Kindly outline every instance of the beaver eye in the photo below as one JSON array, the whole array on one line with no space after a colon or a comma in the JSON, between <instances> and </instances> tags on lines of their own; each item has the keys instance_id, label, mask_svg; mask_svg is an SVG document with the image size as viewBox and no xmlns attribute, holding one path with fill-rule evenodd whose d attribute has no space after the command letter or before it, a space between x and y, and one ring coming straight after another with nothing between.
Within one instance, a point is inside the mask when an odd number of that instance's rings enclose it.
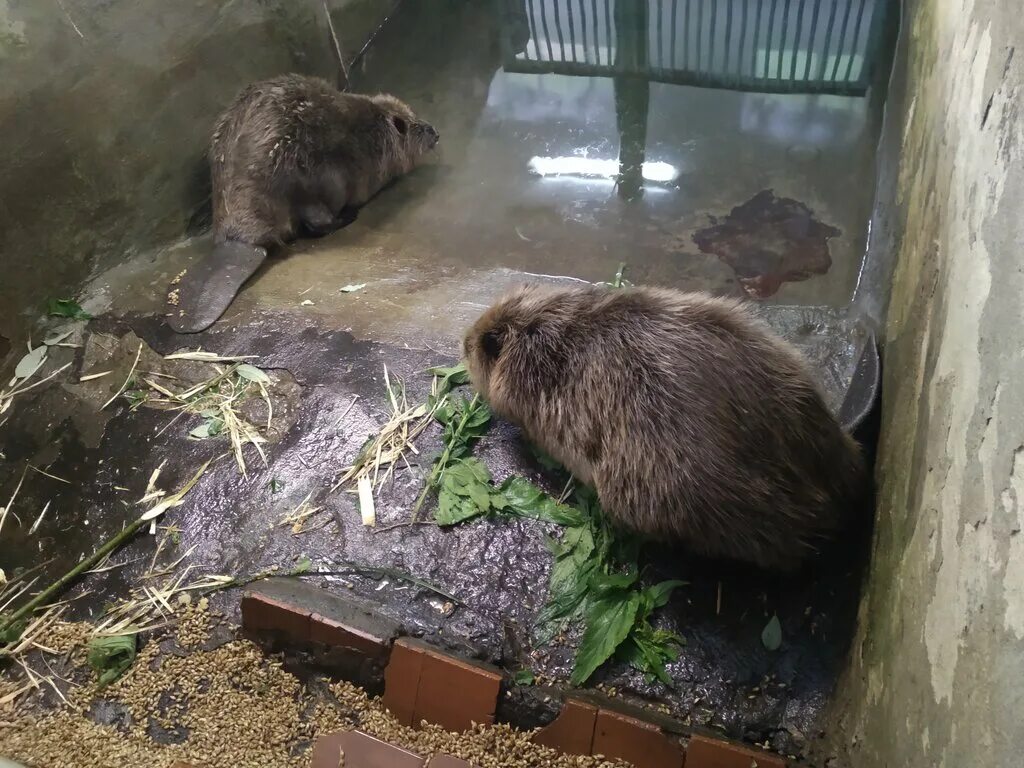
<instances>
[{"instance_id":1,"label":"beaver eye","mask_svg":"<svg viewBox=\"0 0 1024 768\"><path fill-rule=\"evenodd\" d=\"M391 119L396 129L400 135L405 135L408 130L408 124L406 120L400 117L396 116Z\"/></svg>"}]
</instances>

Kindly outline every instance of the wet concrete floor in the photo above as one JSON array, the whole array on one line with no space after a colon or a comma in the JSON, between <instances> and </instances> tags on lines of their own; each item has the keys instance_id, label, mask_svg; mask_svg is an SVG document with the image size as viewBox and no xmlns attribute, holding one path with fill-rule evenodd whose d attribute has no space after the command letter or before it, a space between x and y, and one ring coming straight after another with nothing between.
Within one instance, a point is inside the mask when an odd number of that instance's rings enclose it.
<instances>
[{"instance_id":1,"label":"wet concrete floor","mask_svg":"<svg viewBox=\"0 0 1024 768\"><path fill-rule=\"evenodd\" d=\"M19 397L0 429L0 502L8 499L28 462L71 483L30 471L0 539L3 567L9 571L52 558L42 578L58 574L136 515L149 473L163 461L167 488L182 484L202 462L225 451L224 442L188 440L191 423L168 427L169 414L117 404L98 409L126 373L139 339L158 354L188 348L257 356L254 362L295 384L279 410L280 435L267 446L267 466L250 453L250 473L243 478L229 461L217 462L168 521L182 529L177 550L202 572L243 574L292 563L304 554L320 569L352 563L399 569L443 587L457 602L393 578L337 576L327 582L373 599L414 633L514 669L525 663L554 680L567 679L572 648L534 649L530 629L544 597L550 563L545 526L523 521L475 523L443 531L429 525L383 530L405 520L423 482L424 461L400 472L378 502L378 531L363 528L351 494L329 488L366 438L388 418L382 365L406 382L413 402L426 396L426 366L454 362L466 324L503 289L526 280L607 281L623 261L631 281L753 297L784 306L769 314L776 326L809 349L836 409L865 335L844 313L859 273L871 200L875 116L864 98L738 93L652 83L645 151L650 170L640 193L616 187L614 164L620 140L613 82L608 78L504 73L499 16L485 3L407 3L384 27L352 75L356 89L397 93L441 131L443 147L435 161L383 192L347 228L322 239L297 241L256 275L220 323L201 336L175 336L161 320L168 281L210 245L204 235L129 260L91 279L80 300L97 317L78 335L82 350L56 349L45 372L71 360L70 378ZM651 575L688 578L659 620L688 639L679 660L669 666L673 687L652 684L627 666L611 665L593 681L662 705L678 718L796 754L814 739L853 624L862 550L848 539L811 571L781 578L667 552L651 553ZM496 424L477 448L498 479L517 472L557 490L507 424ZM148 568L158 537L143 536L126 550L127 567L89 577L79 610L96 612ZM295 537L279 521L309 493L330 518L318 529ZM772 654L761 645L761 628L777 612L784 628L783 647ZM104 358L116 372L92 386L74 383ZM419 447L426 458L440 443L433 429ZM34 535L27 529L47 501L51 510Z\"/></svg>"}]
</instances>

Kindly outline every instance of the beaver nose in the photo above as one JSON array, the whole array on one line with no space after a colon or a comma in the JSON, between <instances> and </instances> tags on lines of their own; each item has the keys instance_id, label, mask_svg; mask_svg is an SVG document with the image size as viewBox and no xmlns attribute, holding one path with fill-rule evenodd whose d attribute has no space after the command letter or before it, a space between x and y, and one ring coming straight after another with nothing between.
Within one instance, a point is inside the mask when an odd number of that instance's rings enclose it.
<instances>
[{"instance_id":1,"label":"beaver nose","mask_svg":"<svg viewBox=\"0 0 1024 768\"><path fill-rule=\"evenodd\" d=\"M440 137L439 132L432 126L428 125L426 130L430 143L431 147L435 146L438 142Z\"/></svg>"}]
</instances>

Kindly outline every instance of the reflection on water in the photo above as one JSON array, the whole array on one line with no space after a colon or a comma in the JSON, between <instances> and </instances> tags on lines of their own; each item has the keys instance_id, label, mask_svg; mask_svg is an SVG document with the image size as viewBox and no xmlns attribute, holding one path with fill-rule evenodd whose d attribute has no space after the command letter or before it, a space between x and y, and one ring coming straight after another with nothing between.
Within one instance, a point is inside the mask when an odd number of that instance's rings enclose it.
<instances>
[{"instance_id":1,"label":"reflection on water","mask_svg":"<svg viewBox=\"0 0 1024 768\"><path fill-rule=\"evenodd\" d=\"M874 0L824 1L686 0L503 0L496 14L441 1L426 9L410 4L380 33L356 78L356 87L397 92L438 125L444 137L443 173L407 185L400 203L388 216L415 230L450 258L483 267L504 267L602 280L619 260L628 262L637 280L728 293L761 286L751 294L790 303L846 305L859 270L871 200L878 100L863 97L875 68L882 4ZM764 217L746 234L735 231L741 219L732 218L728 244L715 245L709 238L734 209L747 210L765 199L784 200L827 234L814 248L767 259L758 239L772 237L774 254L801 217L775 216L781 231L766 231Z\"/></svg>"}]
</instances>

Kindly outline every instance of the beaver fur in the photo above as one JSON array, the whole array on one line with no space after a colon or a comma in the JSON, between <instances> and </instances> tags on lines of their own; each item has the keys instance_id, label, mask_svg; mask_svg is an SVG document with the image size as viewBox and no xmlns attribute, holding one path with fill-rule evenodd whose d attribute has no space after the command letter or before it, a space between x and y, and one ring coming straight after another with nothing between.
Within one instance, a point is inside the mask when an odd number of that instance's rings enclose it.
<instances>
[{"instance_id":1,"label":"beaver fur","mask_svg":"<svg viewBox=\"0 0 1024 768\"><path fill-rule=\"evenodd\" d=\"M214 253L176 288L177 310L171 313L171 325L183 333L204 330L222 314L246 279L257 270L269 249L302 234L322 236L351 219L351 211L366 202L391 181L411 171L438 142L438 132L395 96L342 93L320 78L289 74L253 84L245 88L217 121L208 151L212 183Z\"/></svg>"},{"instance_id":2,"label":"beaver fur","mask_svg":"<svg viewBox=\"0 0 1024 768\"><path fill-rule=\"evenodd\" d=\"M831 414L799 354L733 300L656 288L605 289L593 287L561 289L526 287L510 294L485 311L465 336L464 350L473 385L498 414L519 425L528 438L566 466L581 481L595 488L605 512L614 523L650 537L674 539L701 555L745 560L763 567L792 569L835 531L863 497L868 481L859 448Z\"/></svg>"}]
</instances>

